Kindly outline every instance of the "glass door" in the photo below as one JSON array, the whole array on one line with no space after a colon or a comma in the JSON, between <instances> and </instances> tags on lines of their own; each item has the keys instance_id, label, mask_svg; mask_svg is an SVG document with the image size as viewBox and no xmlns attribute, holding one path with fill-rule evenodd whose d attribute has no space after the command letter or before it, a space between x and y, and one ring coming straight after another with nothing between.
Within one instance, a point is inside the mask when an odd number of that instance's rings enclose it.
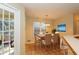
<instances>
[{"instance_id":1,"label":"glass door","mask_svg":"<svg viewBox=\"0 0 79 59\"><path fill-rule=\"evenodd\" d=\"M0 8L0 55L5 54L14 54L14 13L9 10L3 9L5 8Z\"/></svg>"}]
</instances>

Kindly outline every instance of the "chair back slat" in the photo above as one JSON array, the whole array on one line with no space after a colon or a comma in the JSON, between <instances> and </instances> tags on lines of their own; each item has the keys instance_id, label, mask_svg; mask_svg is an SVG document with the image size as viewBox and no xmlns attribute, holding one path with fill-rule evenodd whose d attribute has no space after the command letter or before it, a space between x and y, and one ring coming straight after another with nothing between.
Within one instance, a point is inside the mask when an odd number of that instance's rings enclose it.
<instances>
[{"instance_id":1,"label":"chair back slat","mask_svg":"<svg viewBox=\"0 0 79 59\"><path fill-rule=\"evenodd\" d=\"M46 43L46 45L50 45L51 43L51 34L46 34L44 38Z\"/></svg>"}]
</instances>

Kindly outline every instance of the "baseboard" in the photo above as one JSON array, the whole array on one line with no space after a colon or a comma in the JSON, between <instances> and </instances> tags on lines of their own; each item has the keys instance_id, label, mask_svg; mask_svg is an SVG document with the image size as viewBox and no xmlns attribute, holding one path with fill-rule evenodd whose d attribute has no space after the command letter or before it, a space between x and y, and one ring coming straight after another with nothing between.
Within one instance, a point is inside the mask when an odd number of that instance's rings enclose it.
<instances>
[{"instance_id":1,"label":"baseboard","mask_svg":"<svg viewBox=\"0 0 79 59\"><path fill-rule=\"evenodd\" d=\"M24 44L33 44L35 42L27 42Z\"/></svg>"}]
</instances>

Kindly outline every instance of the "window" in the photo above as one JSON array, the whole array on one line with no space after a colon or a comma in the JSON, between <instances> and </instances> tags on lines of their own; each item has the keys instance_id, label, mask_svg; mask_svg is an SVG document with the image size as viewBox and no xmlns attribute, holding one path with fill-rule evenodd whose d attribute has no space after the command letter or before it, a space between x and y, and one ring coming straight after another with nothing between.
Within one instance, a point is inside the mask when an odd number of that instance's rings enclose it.
<instances>
[{"instance_id":1,"label":"window","mask_svg":"<svg viewBox=\"0 0 79 59\"><path fill-rule=\"evenodd\" d=\"M13 12L9 10L3 9L5 8L0 6L0 55L5 54L10 54L14 53L14 12Z\"/></svg>"},{"instance_id":2,"label":"window","mask_svg":"<svg viewBox=\"0 0 79 59\"><path fill-rule=\"evenodd\" d=\"M45 29L46 29L45 23L35 22L33 23L34 33L39 34L41 31L41 33L45 33Z\"/></svg>"},{"instance_id":3,"label":"window","mask_svg":"<svg viewBox=\"0 0 79 59\"><path fill-rule=\"evenodd\" d=\"M66 32L66 24L60 24L58 25L56 30L59 32Z\"/></svg>"}]
</instances>

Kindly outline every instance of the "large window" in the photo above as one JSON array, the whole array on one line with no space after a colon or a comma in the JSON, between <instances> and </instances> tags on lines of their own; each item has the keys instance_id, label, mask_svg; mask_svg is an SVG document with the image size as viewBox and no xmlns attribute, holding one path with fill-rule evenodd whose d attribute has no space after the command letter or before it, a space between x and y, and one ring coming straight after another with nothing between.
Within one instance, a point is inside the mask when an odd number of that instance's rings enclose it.
<instances>
[{"instance_id":1,"label":"large window","mask_svg":"<svg viewBox=\"0 0 79 59\"><path fill-rule=\"evenodd\" d=\"M33 23L34 33L38 34L41 33L45 33L46 28L45 23L35 22Z\"/></svg>"},{"instance_id":2,"label":"large window","mask_svg":"<svg viewBox=\"0 0 79 59\"><path fill-rule=\"evenodd\" d=\"M56 31L57 30L59 32L66 32L66 24L61 24L57 25Z\"/></svg>"}]
</instances>

